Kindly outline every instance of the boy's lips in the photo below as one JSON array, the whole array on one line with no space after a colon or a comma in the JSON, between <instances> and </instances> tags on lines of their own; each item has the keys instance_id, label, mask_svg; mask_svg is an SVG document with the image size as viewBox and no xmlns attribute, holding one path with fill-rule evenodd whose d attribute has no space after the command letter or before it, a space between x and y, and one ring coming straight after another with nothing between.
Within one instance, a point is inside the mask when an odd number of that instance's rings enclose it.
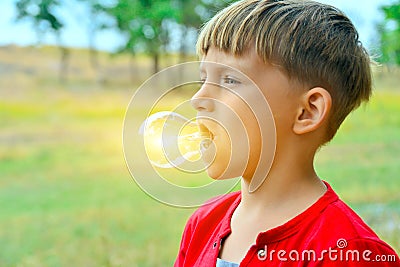
<instances>
[{"instance_id":1,"label":"boy's lips","mask_svg":"<svg viewBox=\"0 0 400 267\"><path fill-rule=\"evenodd\" d=\"M198 123L200 131L202 134L209 135L209 138L212 140L214 140L214 135L212 131L204 124L204 122L199 121Z\"/></svg>"},{"instance_id":2,"label":"boy's lips","mask_svg":"<svg viewBox=\"0 0 400 267\"><path fill-rule=\"evenodd\" d=\"M200 148L203 158L203 160L209 161L211 162L212 160L210 155L210 150L208 150L212 147L215 147L211 144L213 144L215 140L215 136L208 126L205 125L206 122L199 120L197 121L200 131L200 133L203 137L204 138L200 144Z\"/></svg>"},{"instance_id":3,"label":"boy's lips","mask_svg":"<svg viewBox=\"0 0 400 267\"><path fill-rule=\"evenodd\" d=\"M216 137L208 124L209 122L205 120L198 120L197 122L202 136L205 137L200 144L200 150L202 155L202 159L207 165L208 166L214 161L215 157L216 150L215 141Z\"/></svg>"}]
</instances>

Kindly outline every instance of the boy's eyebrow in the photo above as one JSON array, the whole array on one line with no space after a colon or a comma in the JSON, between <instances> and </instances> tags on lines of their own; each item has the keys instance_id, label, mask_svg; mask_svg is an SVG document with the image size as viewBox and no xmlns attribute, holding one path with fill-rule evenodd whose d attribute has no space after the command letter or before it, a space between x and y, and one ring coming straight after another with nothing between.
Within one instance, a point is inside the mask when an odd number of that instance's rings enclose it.
<instances>
[{"instance_id":1,"label":"boy's eyebrow","mask_svg":"<svg viewBox=\"0 0 400 267\"><path fill-rule=\"evenodd\" d=\"M216 71L227 70L231 70L240 73L240 70L238 70L234 67L229 66L224 64L219 63L210 61L202 61L200 64L199 68L199 72L202 73L206 73L207 71L206 72L207 67L205 66L209 65L213 66L213 70Z\"/></svg>"}]
</instances>

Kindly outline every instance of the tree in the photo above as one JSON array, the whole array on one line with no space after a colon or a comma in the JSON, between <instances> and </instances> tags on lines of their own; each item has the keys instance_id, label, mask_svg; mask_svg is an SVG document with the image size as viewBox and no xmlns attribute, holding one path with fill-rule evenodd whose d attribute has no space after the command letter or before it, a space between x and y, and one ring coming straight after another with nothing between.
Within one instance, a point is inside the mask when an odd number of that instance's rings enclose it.
<instances>
[{"instance_id":1,"label":"tree","mask_svg":"<svg viewBox=\"0 0 400 267\"><path fill-rule=\"evenodd\" d=\"M400 0L390 5L380 7L385 17L383 23L378 25L378 29L380 33L380 37L381 61L385 63L394 64L400 65L400 4Z\"/></svg>"},{"instance_id":2,"label":"tree","mask_svg":"<svg viewBox=\"0 0 400 267\"><path fill-rule=\"evenodd\" d=\"M216 11L224 7L234 0L117 0L113 6L104 9L114 20L117 28L125 37L125 42L121 47L119 52L124 52L133 55L143 52L149 54L153 59L153 73L158 72L160 55L170 49L171 40L177 41L177 32L180 36L178 42L180 42L179 49L182 61L188 52L190 47L194 47L194 43L188 41L188 32L196 33L200 26L214 15Z\"/></svg>"},{"instance_id":3,"label":"tree","mask_svg":"<svg viewBox=\"0 0 400 267\"><path fill-rule=\"evenodd\" d=\"M90 54L90 63L93 69L97 71L99 67L96 45L95 41L97 32L104 27L102 22L99 18L102 12L102 7L98 0L76 0L86 5L86 8L84 16L81 16L77 19L81 20L86 20L88 43Z\"/></svg>"},{"instance_id":4,"label":"tree","mask_svg":"<svg viewBox=\"0 0 400 267\"><path fill-rule=\"evenodd\" d=\"M15 4L17 11L17 16L16 20L18 21L26 19L26 20L30 20L37 34L39 42L47 32L52 32L56 35L56 39L61 52L61 64L59 76L61 82L66 76L68 63L69 53L68 49L62 45L61 35L61 31L64 25L56 16L55 9L60 6L59 0L17 0Z\"/></svg>"},{"instance_id":5,"label":"tree","mask_svg":"<svg viewBox=\"0 0 400 267\"><path fill-rule=\"evenodd\" d=\"M153 59L153 73L158 72L159 68L159 62L160 54L164 52L166 47L170 40L169 35L168 21L173 21L176 16L176 10L171 4L171 0L119 0L114 7L106 8L107 12L114 18L118 29L126 38L125 44L121 47L120 52L126 52L132 55L136 54L138 52L144 52L150 55Z\"/></svg>"},{"instance_id":6,"label":"tree","mask_svg":"<svg viewBox=\"0 0 400 267\"><path fill-rule=\"evenodd\" d=\"M89 55L89 61L92 68L95 72L97 76L97 81L101 83L104 82L104 79L98 57L98 50L96 44L96 37L99 32L106 29L112 28L112 18L107 14L104 1L100 0L75 0L82 5L83 9L81 13L75 11L75 17L79 22L83 23L86 28L86 34L88 39Z\"/></svg>"},{"instance_id":7,"label":"tree","mask_svg":"<svg viewBox=\"0 0 400 267\"><path fill-rule=\"evenodd\" d=\"M180 61L184 61L187 53L193 50L195 44L190 42L188 39L188 34L191 32L195 32L197 33L202 24L209 20L219 10L225 7L229 4L235 0L194 0L176 0L178 9L179 11L176 20L180 27L181 34L180 39L180 48L179 46Z\"/></svg>"},{"instance_id":8,"label":"tree","mask_svg":"<svg viewBox=\"0 0 400 267\"><path fill-rule=\"evenodd\" d=\"M176 20L179 25L180 31L180 44L179 48L180 62L185 61L186 56L189 52L189 45L195 45L188 42L188 35L190 31L195 31L199 28L203 21L200 15L195 11L197 6L199 6L199 1L181 0L177 0L178 9L179 11Z\"/></svg>"}]
</instances>

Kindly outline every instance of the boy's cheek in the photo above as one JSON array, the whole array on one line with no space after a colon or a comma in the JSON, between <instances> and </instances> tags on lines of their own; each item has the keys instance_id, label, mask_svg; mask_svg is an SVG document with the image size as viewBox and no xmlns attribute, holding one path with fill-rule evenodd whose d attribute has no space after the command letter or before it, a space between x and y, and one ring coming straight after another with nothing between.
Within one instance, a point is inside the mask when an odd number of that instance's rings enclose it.
<instances>
[{"instance_id":1,"label":"boy's cheek","mask_svg":"<svg viewBox=\"0 0 400 267\"><path fill-rule=\"evenodd\" d=\"M219 169L223 169L223 178L233 178L254 172L255 169L259 161L262 139L259 126L254 116L248 115L246 120L232 120L230 124L227 126L222 134L218 135L215 141L216 149L215 165L220 165ZM274 142L270 141L268 143L272 144Z\"/></svg>"},{"instance_id":2,"label":"boy's cheek","mask_svg":"<svg viewBox=\"0 0 400 267\"><path fill-rule=\"evenodd\" d=\"M225 127L220 126L220 131L217 132L212 146L203 154L203 159L209 166L207 170L209 176L215 179L225 179L237 177L243 175L249 159L249 145L248 138L242 123L231 123L229 126Z\"/></svg>"}]
</instances>

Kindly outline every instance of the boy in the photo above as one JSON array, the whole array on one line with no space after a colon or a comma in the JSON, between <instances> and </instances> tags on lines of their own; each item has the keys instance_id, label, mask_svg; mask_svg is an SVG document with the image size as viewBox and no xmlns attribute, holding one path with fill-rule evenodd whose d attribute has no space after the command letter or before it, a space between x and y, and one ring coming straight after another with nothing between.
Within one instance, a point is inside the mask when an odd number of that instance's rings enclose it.
<instances>
[{"instance_id":1,"label":"boy","mask_svg":"<svg viewBox=\"0 0 400 267\"><path fill-rule=\"evenodd\" d=\"M204 83L192 100L192 105L197 109L200 126L211 133L216 152L213 158L205 148L204 157L209 164L207 171L212 178L221 179L241 176L241 192L234 192L215 199L198 209L190 218L185 228L175 266L396 266L400 266L400 260L392 248L384 242L345 204L341 201L329 185L318 177L313 168L314 155L320 146L331 140L345 117L371 95L371 78L369 57L359 41L355 28L345 15L333 7L306 0L245 0L237 2L218 13L202 30L197 45L198 52L202 56L201 77ZM257 112L263 104L254 97L249 80L253 81L268 102L275 129L268 124L259 126ZM271 165L259 159L263 154L262 147L275 152ZM244 129L247 136L243 136L245 153L241 150L240 137L242 130L235 132L236 126ZM268 175L261 180L258 169L267 164ZM276 133L276 139L261 136L265 126L267 132ZM274 149L267 146L275 142Z\"/></svg>"}]
</instances>

